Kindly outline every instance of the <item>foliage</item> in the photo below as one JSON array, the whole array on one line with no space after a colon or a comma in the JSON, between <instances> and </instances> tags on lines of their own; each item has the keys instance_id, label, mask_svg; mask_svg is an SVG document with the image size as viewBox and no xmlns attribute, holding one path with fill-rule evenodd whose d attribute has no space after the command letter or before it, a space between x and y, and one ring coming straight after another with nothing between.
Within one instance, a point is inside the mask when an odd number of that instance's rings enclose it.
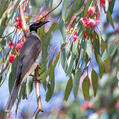
<instances>
[{"instance_id":1,"label":"foliage","mask_svg":"<svg viewBox=\"0 0 119 119\"><path fill-rule=\"evenodd\" d=\"M74 97L77 98L81 76L87 71L87 75L84 79L82 85L82 90L85 99L90 99L90 91L91 85L93 88L94 96L96 96L98 87L98 79L101 79L104 73L108 73L111 68L110 64L113 57L117 51L117 45L113 41L109 41L104 38L101 33L101 29L98 28L102 25L100 9L103 9L106 15L108 23L114 28L113 20L111 15L113 11L115 0L108 0L105 4L101 4L101 0L87 0L87 2L84 0L64 0L62 6L60 13L56 14L52 12L49 16L45 17L44 20L51 19L55 19L50 22L50 26L45 26L38 30L38 34L42 41L42 60L40 65L38 81L40 79L43 86L46 91L46 101L49 101L53 95L55 86L55 76L54 74L56 66L60 59L63 70L69 78L65 90L64 99L67 100L69 96L71 91L73 90ZM12 86L16 76L16 66L17 62L16 60L22 46L25 41L23 36L21 32L22 32L22 28L18 13L18 5L20 2L20 0L15 0L11 1L7 0L0 3L3 9L0 12L0 52L1 58L0 65L1 69L0 76L0 86L3 84L4 80L9 80L9 90L11 91ZM45 13L48 12L47 8L54 8L53 4L54 0L39 1L41 2L31 0L29 3L24 3L24 6L26 6L26 21L28 25L34 20L40 20ZM32 84L33 80L29 76L22 85L19 96L17 105L17 107L19 103L22 96L23 99L28 98L28 97L33 88ZM59 29L62 35L60 43L60 51L55 52L55 49L49 52L51 46L50 41L52 37L52 32L54 32ZM95 67L91 67L92 72L91 75L92 85L90 79L89 75L90 64L95 58L98 65L99 72L95 71ZM44 2L46 10L39 9L39 7L43 8ZM60 18L59 22L56 22L55 20ZM37 13L35 17L31 14ZM7 1L7 5L3 3ZM32 8L30 10L30 3ZM47 29L44 27L48 27ZM2 76L5 75L5 77Z\"/></svg>"}]
</instances>

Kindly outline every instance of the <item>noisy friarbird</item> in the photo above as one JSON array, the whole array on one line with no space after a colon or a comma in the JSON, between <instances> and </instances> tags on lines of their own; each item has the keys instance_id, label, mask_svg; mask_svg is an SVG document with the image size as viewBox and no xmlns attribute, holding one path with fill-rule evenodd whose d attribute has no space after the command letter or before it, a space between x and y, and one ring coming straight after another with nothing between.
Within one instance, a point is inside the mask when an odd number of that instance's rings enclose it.
<instances>
[{"instance_id":1,"label":"noisy friarbird","mask_svg":"<svg viewBox=\"0 0 119 119\"><path fill-rule=\"evenodd\" d=\"M37 23L35 23L29 26L30 31L28 34L27 32L26 41L21 49L20 54L18 57L17 69L17 73L14 75L16 75L16 79L12 89L11 94L7 102L5 109L6 112L10 112L13 106L18 94L19 89L25 78L29 75L35 70L37 66L40 62L42 51L41 41L38 35L37 34L37 29L41 27L43 25L49 22L47 21L41 21Z\"/></svg>"}]
</instances>

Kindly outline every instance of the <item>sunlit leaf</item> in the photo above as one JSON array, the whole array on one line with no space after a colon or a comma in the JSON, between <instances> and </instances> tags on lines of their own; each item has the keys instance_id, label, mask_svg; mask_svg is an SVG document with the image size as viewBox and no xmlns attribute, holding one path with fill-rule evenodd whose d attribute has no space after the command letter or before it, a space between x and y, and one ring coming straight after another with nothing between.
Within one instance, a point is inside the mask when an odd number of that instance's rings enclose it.
<instances>
[{"instance_id":1,"label":"sunlit leaf","mask_svg":"<svg viewBox=\"0 0 119 119\"><path fill-rule=\"evenodd\" d=\"M93 45L95 54L100 54L100 48L99 37L97 33L95 32L94 31L95 36L94 43Z\"/></svg>"},{"instance_id":2,"label":"sunlit leaf","mask_svg":"<svg viewBox=\"0 0 119 119\"><path fill-rule=\"evenodd\" d=\"M1 8L0 13L0 18L1 18L3 14L8 7L9 3L9 0L1 0L0 5L0 10Z\"/></svg>"},{"instance_id":3,"label":"sunlit leaf","mask_svg":"<svg viewBox=\"0 0 119 119\"><path fill-rule=\"evenodd\" d=\"M98 64L99 70L99 74L100 78L101 78L104 72L104 65L100 56L98 54L96 58Z\"/></svg>"},{"instance_id":4,"label":"sunlit leaf","mask_svg":"<svg viewBox=\"0 0 119 119\"><path fill-rule=\"evenodd\" d=\"M108 72L110 68L110 57L109 57L104 61L105 71Z\"/></svg>"},{"instance_id":5,"label":"sunlit leaf","mask_svg":"<svg viewBox=\"0 0 119 119\"><path fill-rule=\"evenodd\" d=\"M98 86L98 76L96 72L94 71L96 70L92 70L91 74L92 84L94 95L95 97L97 92Z\"/></svg>"},{"instance_id":6,"label":"sunlit leaf","mask_svg":"<svg viewBox=\"0 0 119 119\"><path fill-rule=\"evenodd\" d=\"M115 5L115 0L111 0L111 2L109 4L109 10L111 14L113 13L114 3Z\"/></svg>"},{"instance_id":7,"label":"sunlit leaf","mask_svg":"<svg viewBox=\"0 0 119 119\"><path fill-rule=\"evenodd\" d=\"M88 76L86 76L86 77L83 81L82 85L82 89L84 97L85 101L86 100L90 98L89 94L90 82Z\"/></svg>"},{"instance_id":8,"label":"sunlit leaf","mask_svg":"<svg viewBox=\"0 0 119 119\"><path fill-rule=\"evenodd\" d=\"M86 43L86 51L89 57L92 58L93 53L92 55L92 49L90 40L87 40Z\"/></svg>"},{"instance_id":9,"label":"sunlit leaf","mask_svg":"<svg viewBox=\"0 0 119 119\"><path fill-rule=\"evenodd\" d=\"M73 89L74 97L76 98L78 93L79 85L80 78L82 74L81 70L79 68L78 70L75 74L73 81Z\"/></svg>"},{"instance_id":10,"label":"sunlit leaf","mask_svg":"<svg viewBox=\"0 0 119 119\"><path fill-rule=\"evenodd\" d=\"M68 7L69 3L70 0L65 0L63 1L62 12L62 18L65 23L65 17L66 11Z\"/></svg>"},{"instance_id":11,"label":"sunlit leaf","mask_svg":"<svg viewBox=\"0 0 119 119\"><path fill-rule=\"evenodd\" d=\"M67 101L73 87L73 83L72 78L71 76L67 83L64 95L64 100L66 100Z\"/></svg>"},{"instance_id":12,"label":"sunlit leaf","mask_svg":"<svg viewBox=\"0 0 119 119\"><path fill-rule=\"evenodd\" d=\"M71 57L69 62L70 62L68 67L67 70L67 74L70 74L72 71L74 64L74 63L76 56L72 53Z\"/></svg>"},{"instance_id":13,"label":"sunlit leaf","mask_svg":"<svg viewBox=\"0 0 119 119\"><path fill-rule=\"evenodd\" d=\"M105 50L107 45L106 44L102 37L101 38L101 57L102 55L103 54Z\"/></svg>"},{"instance_id":14,"label":"sunlit leaf","mask_svg":"<svg viewBox=\"0 0 119 119\"><path fill-rule=\"evenodd\" d=\"M115 28L114 25L112 17L110 12L108 10L107 12L107 18L111 25L112 25L113 29Z\"/></svg>"},{"instance_id":15,"label":"sunlit leaf","mask_svg":"<svg viewBox=\"0 0 119 119\"><path fill-rule=\"evenodd\" d=\"M32 77L28 77L26 83L26 92L27 98L28 98L33 88L33 81Z\"/></svg>"}]
</instances>

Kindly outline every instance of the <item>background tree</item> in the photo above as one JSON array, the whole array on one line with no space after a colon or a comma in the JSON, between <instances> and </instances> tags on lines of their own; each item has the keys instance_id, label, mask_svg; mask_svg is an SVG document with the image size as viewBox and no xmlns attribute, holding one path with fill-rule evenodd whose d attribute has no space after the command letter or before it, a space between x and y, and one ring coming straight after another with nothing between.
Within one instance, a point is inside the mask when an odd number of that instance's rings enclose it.
<instances>
[{"instance_id":1,"label":"background tree","mask_svg":"<svg viewBox=\"0 0 119 119\"><path fill-rule=\"evenodd\" d=\"M43 51L42 56L41 66L39 70L40 75L37 79L41 82L46 92L46 101L49 101L53 95L55 86L56 85L55 78L55 68L58 62L61 62L62 67L69 79L65 88L64 93L64 100L68 100L68 98L72 90L75 99L79 98L77 96L80 84L85 99L92 99L92 97L96 96L97 92L99 79L102 79L103 74L108 75L114 74L111 72L115 72L114 78L117 78L118 66L118 31L119 33L118 27L114 32L106 33L106 35L102 35L102 28L106 29L110 23L114 30L115 27L113 22L118 22L118 16L113 19L112 18L113 9L115 4L115 0L66 0L52 1L54 0L44 1L40 0L40 1L35 0L25 1L23 2L23 6L24 14L20 14L20 10L18 8L19 3L20 5L20 0L5 0L0 2L1 11L0 12L0 50L1 60L0 64L1 68L0 75L0 85L2 85L6 79L8 80L9 86L9 91L11 91L16 75L16 68L17 60L16 60L25 41L23 25L23 20L20 15L24 15L25 20L28 25L34 22L41 20L50 20L50 25L41 28L38 32L43 44L42 51ZM18 98L17 109L21 98L27 99L31 92L33 88L33 81L32 77L28 77L28 79L24 82L22 86ZM54 47L51 43L52 33L58 30L60 30L62 36L61 37L59 42ZM107 20L103 27L102 22L102 15L101 10L105 13ZM104 107L109 111L109 116L113 112L107 109L107 104L104 103ZM77 101L73 104L76 105L76 111L77 109ZM115 98L114 105L117 101L117 98ZM93 93L89 92L93 89ZM103 94L101 94L99 98L100 99ZM86 118L86 114L82 115ZM83 75L83 80L80 80ZM99 90L101 87L102 91L103 89L100 85ZM97 108L101 108L101 104L100 106Z\"/></svg>"}]
</instances>

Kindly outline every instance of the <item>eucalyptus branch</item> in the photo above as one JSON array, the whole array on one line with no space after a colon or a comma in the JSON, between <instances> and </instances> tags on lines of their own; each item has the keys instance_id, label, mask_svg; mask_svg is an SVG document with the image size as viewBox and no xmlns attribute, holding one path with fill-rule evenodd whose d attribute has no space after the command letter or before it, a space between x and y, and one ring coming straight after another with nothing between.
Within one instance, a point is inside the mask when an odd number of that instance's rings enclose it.
<instances>
[{"instance_id":1,"label":"eucalyptus branch","mask_svg":"<svg viewBox=\"0 0 119 119\"><path fill-rule=\"evenodd\" d=\"M39 22L40 21L50 14L52 12L57 8L58 8L60 4L61 4L63 0L60 0L59 4L53 9L46 14L41 18L40 18Z\"/></svg>"},{"instance_id":2,"label":"eucalyptus branch","mask_svg":"<svg viewBox=\"0 0 119 119\"><path fill-rule=\"evenodd\" d=\"M37 119L36 118L39 112L43 112L41 100L40 89L40 82L41 81L37 80L38 74L39 76L38 71L39 67L38 65L35 71L35 77L34 75L35 84L36 94L37 102L37 107L35 112L33 116L33 119Z\"/></svg>"},{"instance_id":3,"label":"eucalyptus branch","mask_svg":"<svg viewBox=\"0 0 119 119\"><path fill-rule=\"evenodd\" d=\"M21 21L22 25L22 29L24 33L25 36L28 36L26 35L28 30L27 25L25 19L24 13L23 4L24 0L22 0L20 4L19 5L19 14Z\"/></svg>"}]
</instances>

